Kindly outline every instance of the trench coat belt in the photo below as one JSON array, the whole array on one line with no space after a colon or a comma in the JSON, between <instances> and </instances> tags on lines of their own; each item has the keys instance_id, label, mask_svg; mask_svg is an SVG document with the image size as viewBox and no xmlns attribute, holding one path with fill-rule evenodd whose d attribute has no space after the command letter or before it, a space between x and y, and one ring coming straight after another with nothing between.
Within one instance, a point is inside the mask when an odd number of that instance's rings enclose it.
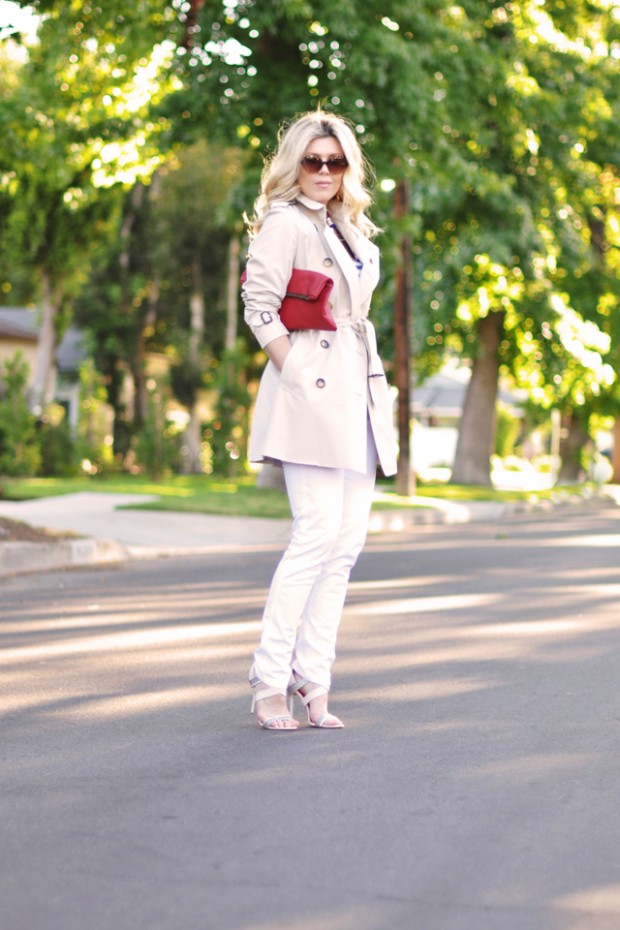
<instances>
[{"instance_id":1,"label":"trench coat belt","mask_svg":"<svg viewBox=\"0 0 620 930\"><path fill-rule=\"evenodd\" d=\"M376 373L373 372L373 362L371 349L368 337L368 332L365 321L366 320L360 319L355 320L337 321L339 326L351 328L355 334L361 341L365 349L367 361L368 394L371 405L375 406L375 399L373 395L373 379L385 377L383 371Z\"/></svg>"}]
</instances>

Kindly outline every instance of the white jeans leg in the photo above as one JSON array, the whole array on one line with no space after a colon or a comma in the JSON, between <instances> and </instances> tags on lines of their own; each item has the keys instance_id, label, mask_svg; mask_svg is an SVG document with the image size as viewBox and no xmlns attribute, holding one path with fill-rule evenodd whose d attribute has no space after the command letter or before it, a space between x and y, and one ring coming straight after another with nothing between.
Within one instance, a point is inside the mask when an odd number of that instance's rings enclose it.
<instances>
[{"instance_id":1,"label":"white jeans leg","mask_svg":"<svg viewBox=\"0 0 620 930\"><path fill-rule=\"evenodd\" d=\"M293 519L291 540L274 574L264 612L260 647L255 654L255 674L268 685L284 691L289 683L293 662L299 673L313 681L329 686L330 671L334 658L336 637L350 571L364 542L376 470L376 452L370 435L367 475L345 470L284 463L284 470Z\"/></svg>"},{"instance_id":2,"label":"white jeans leg","mask_svg":"<svg viewBox=\"0 0 620 930\"><path fill-rule=\"evenodd\" d=\"M273 577L264 611L260 646L255 655L255 673L265 683L284 691L289 682L297 632L310 592L338 534L342 504L341 497L341 470L294 464L284 462L284 470L293 519L291 539Z\"/></svg>"},{"instance_id":3,"label":"white jeans leg","mask_svg":"<svg viewBox=\"0 0 620 930\"><path fill-rule=\"evenodd\" d=\"M375 481L376 459L374 444L369 442L369 466L366 474L344 470L342 489L342 518L339 532L334 544L317 577L306 603L298 633L293 661L293 667L298 674L329 689L331 684L331 669L336 655L336 639L346 595L350 573L365 542Z\"/></svg>"}]
</instances>

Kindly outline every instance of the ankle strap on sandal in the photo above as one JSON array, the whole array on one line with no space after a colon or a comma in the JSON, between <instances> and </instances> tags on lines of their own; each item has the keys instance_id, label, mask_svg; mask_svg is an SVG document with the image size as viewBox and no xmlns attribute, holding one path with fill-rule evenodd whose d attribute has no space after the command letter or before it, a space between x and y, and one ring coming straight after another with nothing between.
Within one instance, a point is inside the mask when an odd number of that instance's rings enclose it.
<instances>
[{"instance_id":1,"label":"ankle strap on sandal","mask_svg":"<svg viewBox=\"0 0 620 930\"><path fill-rule=\"evenodd\" d=\"M290 696L299 695L305 707L309 702L313 700L317 697L328 693L328 689L326 687L319 685L314 686L310 692L305 695L301 694L301 689L312 684L310 681L304 678L296 679L288 688Z\"/></svg>"}]
</instances>

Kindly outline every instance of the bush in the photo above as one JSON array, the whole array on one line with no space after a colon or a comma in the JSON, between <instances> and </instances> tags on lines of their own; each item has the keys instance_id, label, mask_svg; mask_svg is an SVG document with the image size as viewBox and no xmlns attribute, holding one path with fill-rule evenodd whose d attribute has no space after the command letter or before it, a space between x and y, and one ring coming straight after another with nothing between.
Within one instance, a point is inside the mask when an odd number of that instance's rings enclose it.
<instances>
[{"instance_id":1,"label":"bush","mask_svg":"<svg viewBox=\"0 0 620 930\"><path fill-rule=\"evenodd\" d=\"M26 399L26 389L29 371L28 366L22 354L18 352L13 358L6 361L0 370L0 474L14 477L21 476L32 476L38 473L41 462L41 457L36 428L36 418L29 410Z\"/></svg>"},{"instance_id":2,"label":"bush","mask_svg":"<svg viewBox=\"0 0 620 930\"><path fill-rule=\"evenodd\" d=\"M38 438L41 456L41 461L39 473L44 476L72 477L80 473L80 457L66 417L64 408L59 405L50 405L45 411L38 424Z\"/></svg>"},{"instance_id":3,"label":"bush","mask_svg":"<svg viewBox=\"0 0 620 930\"><path fill-rule=\"evenodd\" d=\"M505 406L498 404L496 414L495 450L495 454L501 458L514 454L515 445L519 435L521 426L520 420L511 413Z\"/></svg>"},{"instance_id":4,"label":"bush","mask_svg":"<svg viewBox=\"0 0 620 930\"><path fill-rule=\"evenodd\" d=\"M78 457L82 469L91 474L102 474L113 473L121 470L121 464L115 460L113 452L112 435L113 413L106 401L107 394L102 375L96 369L93 362L90 358L80 368L80 401L77 434Z\"/></svg>"},{"instance_id":5,"label":"bush","mask_svg":"<svg viewBox=\"0 0 620 930\"><path fill-rule=\"evenodd\" d=\"M153 479L161 478L172 471L178 471L180 467L180 438L177 428L166 419L167 392L164 388L163 397L155 380L149 386L149 399L146 420L135 441L136 470L143 470Z\"/></svg>"},{"instance_id":6,"label":"bush","mask_svg":"<svg viewBox=\"0 0 620 930\"><path fill-rule=\"evenodd\" d=\"M224 351L214 383L218 396L215 419L207 425L204 436L209 449L210 469L215 474L235 476L245 471L247 456L248 422L250 400L245 375L249 361L247 351L241 340L237 340L236 348Z\"/></svg>"}]
</instances>

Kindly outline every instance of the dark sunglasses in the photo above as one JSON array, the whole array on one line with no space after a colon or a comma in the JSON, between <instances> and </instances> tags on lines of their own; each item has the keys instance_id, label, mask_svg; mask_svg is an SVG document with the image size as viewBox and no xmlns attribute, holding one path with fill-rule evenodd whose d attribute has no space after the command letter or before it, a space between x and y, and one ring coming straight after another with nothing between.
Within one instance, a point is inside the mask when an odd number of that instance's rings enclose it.
<instances>
[{"instance_id":1,"label":"dark sunglasses","mask_svg":"<svg viewBox=\"0 0 620 930\"><path fill-rule=\"evenodd\" d=\"M308 172L316 174L322 170L323 166L327 166L328 170L330 174L339 175L343 173L348 166L348 162L344 156L339 156L331 157L326 160L321 159L316 155L307 155L301 160L301 164Z\"/></svg>"}]
</instances>

